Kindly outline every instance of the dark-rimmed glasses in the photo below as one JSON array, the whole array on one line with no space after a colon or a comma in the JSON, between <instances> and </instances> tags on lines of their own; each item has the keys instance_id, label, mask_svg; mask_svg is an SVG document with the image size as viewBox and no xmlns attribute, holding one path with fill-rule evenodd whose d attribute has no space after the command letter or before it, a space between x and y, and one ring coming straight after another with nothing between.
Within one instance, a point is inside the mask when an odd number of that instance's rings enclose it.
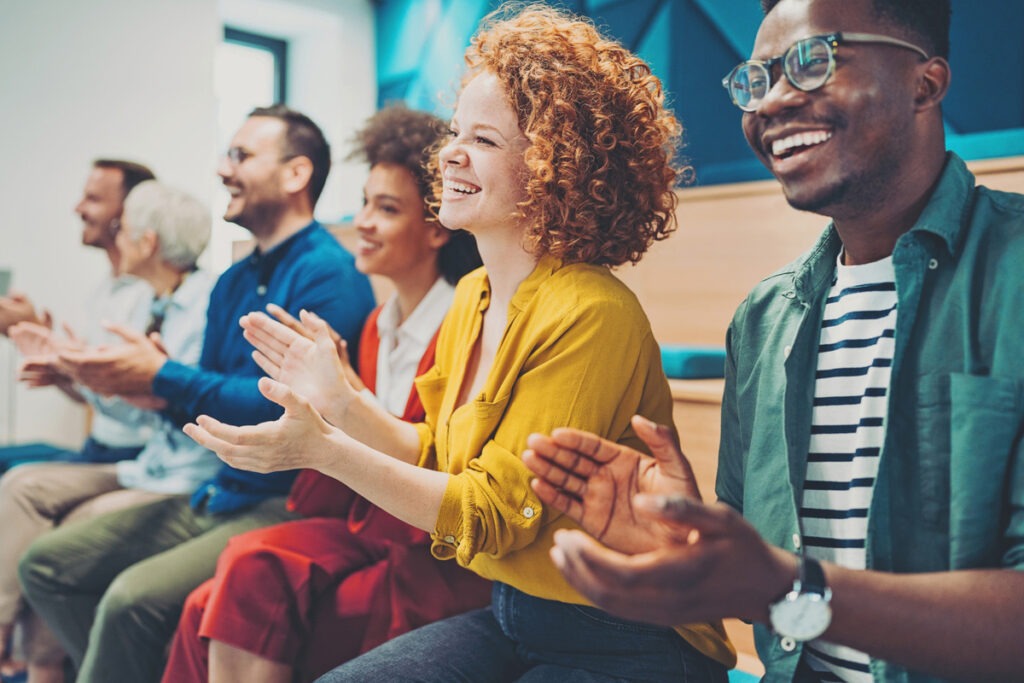
<instances>
[{"instance_id":1,"label":"dark-rimmed glasses","mask_svg":"<svg viewBox=\"0 0 1024 683\"><path fill-rule=\"evenodd\" d=\"M746 60L732 69L722 82L733 103L743 111L751 112L757 109L772 87L772 71L776 65L781 63L781 71L792 86L803 91L812 91L821 87L828 81L835 69L835 55L841 43L862 43L890 45L912 50L925 59L929 58L928 54L920 47L899 39L878 34L838 32L832 34L813 36L799 40L789 47L783 55L766 60Z\"/></svg>"},{"instance_id":2,"label":"dark-rimmed glasses","mask_svg":"<svg viewBox=\"0 0 1024 683\"><path fill-rule=\"evenodd\" d=\"M237 167L249 159L257 155L257 153L252 152L240 147L234 146L227 149L224 154L224 158L228 160L232 165ZM284 155L279 159L279 163L285 163L299 156L304 156L299 154L293 154L289 155Z\"/></svg>"},{"instance_id":3,"label":"dark-rimmed glasses","mask_svg":"<svg viewBox=\"0 0 1024 683\"><path fill-rule=\"evenodd\" d=\"M227 149L224 156L233 166L239 166L254 154L238 146L234 146Z\"/></svg>"}]
</instances>

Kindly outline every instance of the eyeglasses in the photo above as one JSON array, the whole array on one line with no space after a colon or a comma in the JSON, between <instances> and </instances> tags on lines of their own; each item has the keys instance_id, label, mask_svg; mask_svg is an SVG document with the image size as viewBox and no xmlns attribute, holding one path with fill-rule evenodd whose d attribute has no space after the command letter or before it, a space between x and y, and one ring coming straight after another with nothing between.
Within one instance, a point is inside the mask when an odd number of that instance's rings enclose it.
<instances>
[{"instance_id":1,"label":"eyeglasses","mask_svg":"<svg viewBox=\"0 0 1024 683\"><path fill-rule=\"evenodd\" d=\"M736 66L722 81L722 85L728 92L733 103L743 111L749 112L756 111L773 86L772 71L776 65L781 63L782 72L793 87L803 91L812 91L821 87L829 80L835 69L835 55L841 43L853 43L884 44L912 50L925 59L929 58L928 54L918 46L892 37L874 34L838 32L826 35L813 36L799 40L789 47L783 55L766 60L747 60Z\"/></svg>"},{"instance_id":2,"label":"eyeglasses","mask_svg":"<svg viewBox=\"0 0 1024 683\"><path fill-rule=\"evenodd\" d=\"M257 154L236 146L226 150L224 156L233 166L238 166L250 158L257 156ZM299 154L293 154L289 155L284 155L277 161L284 163L303 155Z\"/></svg>"},{"instance_id":3,"label":"eyeglasses","mask_svg":"<svg viewBox=\"0 0 1024 683\"><path fill-rule=\"evenodd\" d=\"M237 166L241 164L249 158L253 156L253 153L237 146L235 147L230 147L225 153L225 157L232 165Z\"/></svg>"}]
</instances>

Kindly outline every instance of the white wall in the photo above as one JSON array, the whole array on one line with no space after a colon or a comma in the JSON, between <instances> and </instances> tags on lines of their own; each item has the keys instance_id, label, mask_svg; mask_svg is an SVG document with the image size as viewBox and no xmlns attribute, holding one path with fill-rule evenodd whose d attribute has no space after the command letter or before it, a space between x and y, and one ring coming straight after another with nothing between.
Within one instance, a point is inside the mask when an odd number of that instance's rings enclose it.
<instances>
[{"instance_id":1,"label":"white wall","mask_svg":"<svg viewBox=\"0 0 1024 683\"><path fill-rule=\"evenodd\" d=\"M108 267L104 254L79 246L79 220L72 212L92 159L99 156L128 157L151 165L160 178L208 200L214 160L214 104L211 78L213 49L220 36L215 0L93 0L41 0L29 3L5 1L0 29L0 87L4 100L0 142L0 264L14 268L14 283L63 320L80 321L86 295ZM30 391L19 388L12 395L3 387L0 412L16 416L5 437L20 441L45 439L71 445L81 441L84 416L53 389ZM5 364L10 362L10 348L5 348Z\"/></svg>"},{"instance_id":2,"label":"white wall","mask_svg":"<svg viewBox=\"0 0 1024 683\"><path fill-rule=\"evenodd\" d=\"M14 284L54 312L58 320L79 322L87 293L108 266L102 253L79 246L79 221L72 211L92 159L99 156L135 158L152 166L160 178L222 208L216 194L215 167L223 146L217 135L213 74L214 50L223 33L218 0L38 0L31 2L4 1L0 26L0 226L0 266L14 269ZM229 21L293 38L291 77L292 105L307 112L324 127L340 155L341 141L375 108L372 13L368 0L297 0L291 10L282 2L272 18L253 0L229 0L236 14ZM52 389L30 391L12 386L6 374L15 361L6 339L0 342L0 442L44 439L70 445L81 442L85 415ZM343 169L331 179L318 215L331 220L358 207L361 176ZM314 22L288 27L296 17L314 18ZM271 31L263 24L269 18L285 31ZM223 260L212 262L218 270L228 265Z\"/></svg>"},{"instance_id":3,"label":"white wall","mask_svg":"<svg viewBox=\"0 0 1024 683\"><path fill-rule=\"evenodd\" d=\"M366 170L363 164L345 162L349 137L376 109L376 77L373 9L370 0L220 0L220 11L225 24L289 41L288 105L311 117L323 130L332 147L332 170L316 210L316 217L324 223L337 222L341 217L354 214L360 206ZM216 267L225 267L230 261L230 240L245 238L246 233L236 226L215 226L212 258ZM227 202L226 193L219 201ZM228 139L220 141L226 148Z\"/></svg>"}]
</instances>

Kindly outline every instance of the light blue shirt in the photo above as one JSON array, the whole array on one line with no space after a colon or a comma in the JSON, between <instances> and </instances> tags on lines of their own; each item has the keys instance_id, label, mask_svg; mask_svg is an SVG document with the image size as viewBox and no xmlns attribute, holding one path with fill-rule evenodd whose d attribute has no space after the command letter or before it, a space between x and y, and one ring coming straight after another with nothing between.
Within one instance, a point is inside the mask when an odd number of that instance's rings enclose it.
<instances>
[{"instance_id":1,"label":"light blue shirt","mask_svg":"<svg viewBox=\"0 0 1024 683\"><path fill-rule=\"evenodd\" d=\"M141 333L147 324L149 303L153 297L153 291L145 281L129 276L112 277L108 276L98 286L89 298L90 304L88 313L89 323L83 334L85 341L91 346L120 343L121 339L104 328L105 323L119 324ZM89 436L102 445L114 448L141 447L151 435L152 412L130 407L115 397L104 397L93 393L84 387L75 387L93 409Z\"/></svg>"},{"instance_id":2,"label":"light blue shirt","mask_svg":"<svg viewBox=\"0 0 1024 683\"><path fill-rule=\"evenodd\" d=\"M125 460L117 463L118 482L125 487L170 494L188 494L220 468L220 462L214 453L200 446L184 434L178 426L159 413L144 411L149 415L148 424L150 435L143 449L134 460ZM161 329L161 337L170 358L186 365L195 365L199 360L205 332L207 306L216 277L200 269L188 275L167 303L164 320Z\"/></svg>"}]
</instances>

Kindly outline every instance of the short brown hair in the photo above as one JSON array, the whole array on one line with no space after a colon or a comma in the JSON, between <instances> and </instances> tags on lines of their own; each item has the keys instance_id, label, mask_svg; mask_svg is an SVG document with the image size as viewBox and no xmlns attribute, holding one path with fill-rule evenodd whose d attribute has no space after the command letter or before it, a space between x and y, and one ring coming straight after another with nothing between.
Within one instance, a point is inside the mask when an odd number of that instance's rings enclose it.
<instances>
[{"instance_id":1,"label":"short brown hair","mask_svg":"<svg viewBox=\"0 0 1024 683\"><path fill-rule=\"evenodd\" d=\"M307 190L312 205L315 206L324 188L331 166L330 147L321 129L307 116L282 104L276 104L269 107L258 107L249 112L249 117L264 117L280 119L286 127L282 150L282 155L286 159L302 156L308 158L312 164L313 170Z\"/></svg>"},{"instance_id":2,"label":"short brown hair","mask_svg":"<svg viewBox=\"0 0 1024 683\"><path fill-rule=\"evenodd\" d=\"M155 175L146 165L135 162L117 159L108 159L102 158L94 160L93 165L94 168L110 169L120 170L122 173L122 187L123 193L122 198L127 196L132 189L139 184L145 181L157 179Z\"/></svg>"}]
</instances>

